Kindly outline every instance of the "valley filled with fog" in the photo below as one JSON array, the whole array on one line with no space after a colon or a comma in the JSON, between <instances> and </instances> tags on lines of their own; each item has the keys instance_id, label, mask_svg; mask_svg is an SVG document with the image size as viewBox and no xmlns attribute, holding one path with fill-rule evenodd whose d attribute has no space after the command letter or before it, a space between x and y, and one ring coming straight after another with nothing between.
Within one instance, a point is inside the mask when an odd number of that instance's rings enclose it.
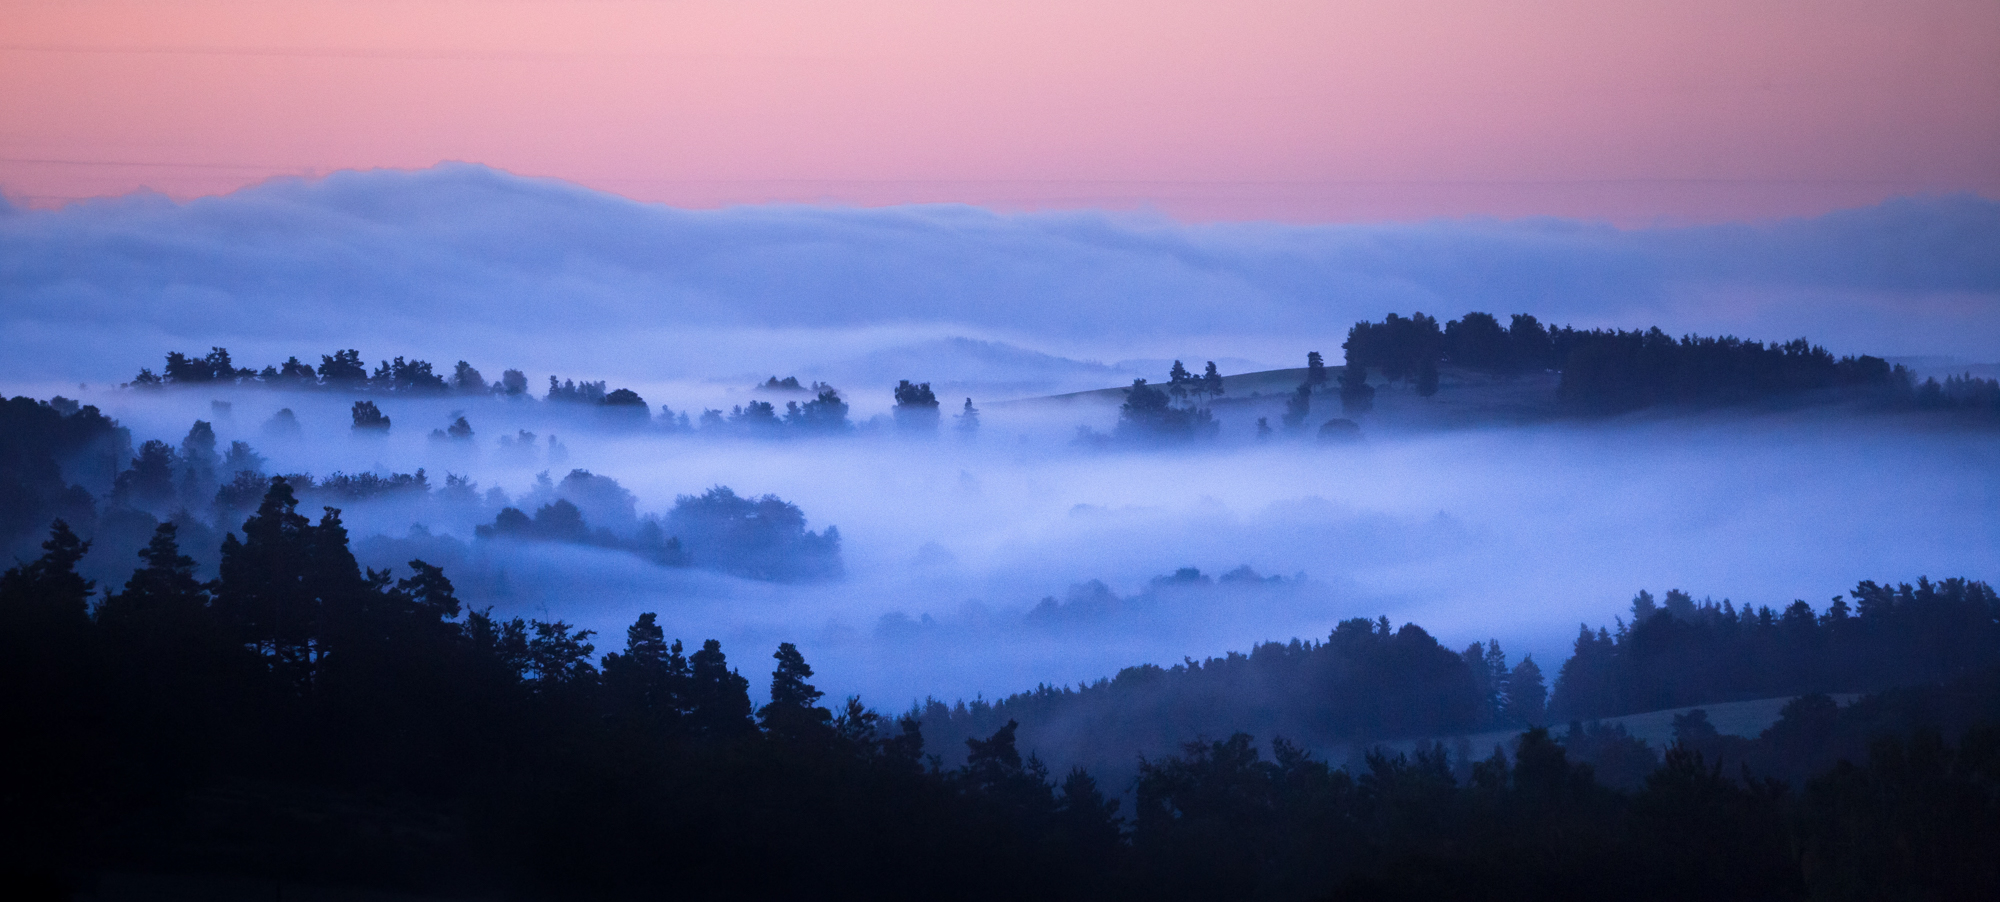
<instances>
[{"instance_id":1,"label":"valley filled with fog","mask_svg":"<svg viewBox=\"0 0 2000 902\"><path fill-rule=\"evenodd\" d=\"M573 3L568 0L27 0L0 23L0 721L0 884L26 900L1067 900L2000 899L2000 215L2000 3L1390 4Z\"/></svg>"},{"instance_id":2,"label":"valley filled with fog","mask_svg":"<svg viewBox=\"0 0 2000 902\"><path fill-rule=\"evenodd\" d=\"M596 629L600 650L615 649L636 613L657 611L670 637L722 640L748 674L778 641L797 641L834 694L858 694L891 711L924 697L988 697L1326 632L1349 616L1419 623L1451 648L1483 639L1557 663L1581 622L1608 623L1641 587L1768 605L1829 599L1862 579L1992 575L2000 561L2000 466L1988 430L1831 408L1643 413L1580 419L1541 415L1556 376L1538 371L1469 382L1454 370L1431 398L1396 380L1345 443L1255 425L1277 422L1308 350L1339 364L1349 325L1396 309L1530 311L1555 324L1636 326L1779 341L1804 332L1841 354L1886 354L1922 375L1991 374L2000 274L1982 249L2000 228L2000 207L1974 197L1924 198L1774 224L1633 229L1547 220L1323 226L1177 225L1134 215L993 213L966 207L669 209L470 165L414 172L348 172L182 203L141 195L54 210L1 209L4 393L93 404L144 441L180 446L196 419L212 423L218 451L246 442L267 474L426 474L422 487L303 490L301 511L339 506L364 564L405 572L411 557L442 565L472 605ZM393 357L524 371L526 390L509 396L132 384L165 353L215 347L253 368L358 347L362 367ZM812 577L666 564L665 531L636 553L648 516L669 526L677 500L719 486L796 505L814 542L834 526L839 548ZM1163 383L1173 359L1220 365L1213 439L1159 446L1113 440L1120 392L1135 377ZM797 435L708 426L702 412L812 401L813 392L752 389L774 374L835 386L854 429ZM480 539L506 506L528 514L570 496L601 541ZM158 499L154 517L199 521L182 539L212 577L216 542L248 513L200 498ZM645 404L619 414L545 399L550 375L633 390ZM898 379L935 385L943 419L914 437L887 421ZM85 563L107 586L129 570L145 524L128 524ZM350 406L370 396L393 427L354 430ZM69 478L108 500L117 461ZM954 428L968 396L980 410L976 433ZM1322 395L1307 425L1344 414ZM271 430L278 409L294 410L296 431Z\"/></svg>"},{"instance_id":3,"label":"valley filled with fog","mask_svg":"<svg viewBox=\"0 0 2000 902\"><path fill-rule=\"evenodd\" d=\"M412 557L443 566L470 605L597 630L600 649L615 649L639 612L656 611L670 638L721 639L747 673L780 641L796 642L821 675L821 687L896 711L929 695L949 700L1099 679L1141 662L1166 665L1295 637L1323 638L1335 622L1357 616L1419 623L1449 647L1495 638L1511 653L1560 663L1580 622L1608 623L1642 587L1780 607L1799 597L1819 605L1862 580L1991 573L2000 562L2000 466L1989 434L1811 411L1420 431L1367 422L1362 442L1334 443L1280 433L1257 439L1251 401L1224 418L1213 442L1163 447L1077 443L1077 426L1109 431L1119 415L1110 403L986 404L975 433L955 428L949 415L930 433L906 434L881 417L893 400L889 388L847 391L859 429L831 436L744 435L722 429L673 431L671 418L615 418L590 405L501 397L377 398L393 425L384 436L353 430L345 394L203 387L87 392L81 397L132 429L134 445L155 437L177 446L195 420L211 421L219 447L247 442L272 474L426 474L428 488L345 498L302 493L301 513L338 506L363 564L407 575ZM476 536L507 505L531 512L559 497L575 498L589 527L634 535L640 520L717 485L750 497L772 494L799 507L810 531L838 528L840 575L757 580L706 568L665 566L627 549ZM778 394L711 384L705 394L648 398L678 410ZM85 566L111 585L133 566L135 543L95 550ZM630 499L586 498L563 480L576 469L614 480ZM274 433L268 423L281 407L295 411L297 435ZM462 415L474 434L457 439L430 436ZM181 535L212 576L214 552ZM197 511L217 532L233 526L221 512Z\"/></svg>"}]
</instances>

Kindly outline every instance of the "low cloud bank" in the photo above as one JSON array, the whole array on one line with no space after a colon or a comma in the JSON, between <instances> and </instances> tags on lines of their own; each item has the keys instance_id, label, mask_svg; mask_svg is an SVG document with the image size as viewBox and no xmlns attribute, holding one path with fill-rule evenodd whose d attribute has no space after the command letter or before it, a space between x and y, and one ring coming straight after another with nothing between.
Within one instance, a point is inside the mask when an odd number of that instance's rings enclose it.
<instances>
[{"instance_id":1,"label":"low cloud bank","mask_svg":"<svg viewBox=\"0 0 2000 902\"><path fill-rule=\"evenodd\" d=\"M955 360L1022 361L1028 377L988 364L963 365L939 380L1036 392L1095 380L1095 360L1181 356L1291 362L1304 342L1333 353L1351 323L1397 309L1455 316L1468 309L1535 313L1545 321L1735 334L1768 340L1805 335L1839 352L1992 356L2000 325L2000 203L1972 196L1909 198L1805 220L1642 230L1552 219L1323 226L1244 224L1185 226L1143 217L1079 213L1012 215L948 205L868 209L767 206L696 212L634 202L566 184L457 163L420 171L343 172L318 180L281 179L221 197L178 203L150 194L0 215L1 379L47 384L124 379L168 349L226 345L246 359L310 358L335 345L435 359L473 358L480 367L577 370L580 360L634 382L811 369L872 377L880 367L949 369ZM956 337L1031 347L966 347Z\"/></svg>"}]
</instances>

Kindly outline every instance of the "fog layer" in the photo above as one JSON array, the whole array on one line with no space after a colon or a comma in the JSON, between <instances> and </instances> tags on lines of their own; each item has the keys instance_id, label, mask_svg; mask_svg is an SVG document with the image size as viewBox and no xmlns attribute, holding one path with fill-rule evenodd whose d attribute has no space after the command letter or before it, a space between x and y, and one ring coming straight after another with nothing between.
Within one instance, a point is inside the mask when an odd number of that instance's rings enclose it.
<instances>
[{"instance_id":1,"label":"fog layer","mask_svg":"<svg viewBox=\"0 0 2000 902\"><path fill-rule=\"evenodd\" d=\"M1608 623L1641 587L1778 607L1800 597L1820 606L1858 581L1956 575L1990 579L2000 568L2000 469L1988 434L1908 429L1900 420L1817 413L1402 434L1376 428L1358 445L1252 438L1251 423L1227 421L1213 445L1162 450L1082 448L1067 440L1077 424L1107 429L1117 412L1108 406L990 408L976 437L905 438L885 429L826 438L762 440L614 425L546 402L451 398L382 400L396 425L386 437L356 437L342 397L257 390L98 391L86 397L133 428L136 439L178 440L194 417L214 420L219 441L246 440L267 456L269 473L428 472L433 492L341 504L363 563L402 571L413 556L445 566L469 602L503 614L562 619L600 631L600 649L615 649L637 613L657 611L670 636L721 639L746 673L760 673L777 642L796 641L830 690L896 709L926 695L955 698L1095 679L1140 662L1166 664L1293 637L1323 637L1338 620L1356 616L1418 622L1453 647L1489 638L1555 666L1580 622ZM557 496L549 485L577 468L618 480L639 516L667 513L677 498L723 484L744 495L774 494L802 508L810 530L839 529L844 577L774 583L697 568L668 568L618 548L476 539L472 529L509 503L528 510ZM284 440L261 427L281 405L295 410L304 434ZM463 413L476 432L469 441L438 441L425 435ZM475 481L455 502L442 487L449 472ZM580 503L595 527L628 516Z\"/></svg>"}]
</instances>

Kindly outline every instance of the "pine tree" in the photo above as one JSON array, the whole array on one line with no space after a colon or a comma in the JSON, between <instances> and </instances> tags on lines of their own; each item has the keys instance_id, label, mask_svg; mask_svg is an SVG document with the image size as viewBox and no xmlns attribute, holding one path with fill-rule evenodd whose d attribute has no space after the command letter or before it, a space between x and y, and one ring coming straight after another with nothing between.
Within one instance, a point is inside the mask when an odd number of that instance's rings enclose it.
<instances>
[{"instance_id":1,"label":"pine tree","mask_svg":"<svg viewBox=\"0 0 2000 902\"><path fill-rule=\"evenodd\" d=\"M1634 625L1642 624L1650 620L1659 610L1653 596L1647 590L1640 590L1633 599L1630 607Z\"/></svg>"},{"instance_id":2,"label":"pine tree","mask_svg":"<svg viewBox=\"0 0 2000 902\"><path fill-rule=\"evenodd\" d=\"M177 542L177 526L171 522L158 524L149 544L138 553L146 565L134 572L121 591L106 598L95 614L98 623L111 630L151 638L180 635L206 627L208 619L208 587L195 577L195 560L180 553Z\"/></svg>"},{"instance_id":3,"label":"pine tree","mask_svg":"<svg viewBox=\"0 0 2000 902\"><path fill-rule=\"evenodd\" d=\"M772 674L769 703L758 712L767 730L780 737L797 740L824 734L833 719L830 711L815 704L824 694L806 681L814 674L792 642L782 643L773 656L778 663Z\"/></svg>"},{"instance_id":4,"label":"pine tree","mask_svg":"<svg viewBox=\"0 0 2000 902\"><path fill-rule=\"evenodd\" d=\"M1200 383L1185 367L1181 360L1176 359L1173 363L1169 375L1169 382L1166 390L1169 396L1175 401L1183 401L1192 393L1199 390Z\"/></svg>"},{"instance_id":5,"label":"pine tree","mask_svg":"<svg viewBox=\"0 0 2000 902\"><path fill-rule=\"evenodd\" d=\"M1507 711L1509 720L1518 725L1531 726L1545 723L1547 718L1546 705L1548 694L1541 669L1533 660L1532 655L1527 655L1510 671L1507 682Z\"/></svg>"},{"instance_id":6,"label":"pine tree","mask_svg":"<svg viewBox=\"0 0 2000 902\"><path fill-rule=\"evenodd\" d=\"M283 477L272 477L270 487L256 511L243 525L244 537L240 542L234 533L227 535L221 547L220 577L216 594L216 610L227 634L273 658L275 666L299 669L307 666L311 640L320 612L306 585L306 566L313 538L311 522L296 512L297 501L289 484ZM304 672L291 675L303 680Z\"/></svg>"},{"instance_id":7,"label":"pine tree","mask_svg":"<svg viewBox=\"0 0 2000 902\"><path fill-rule=\"evenodd\" d=\"M718 640L710 639L690 657L691 677L688 695L690 703L689 725L696 734L714 738L729 738L743 735L753 730L747 680L729 668Z\"/></svg>"},{"instance_id":8,"label":"pine tree","mask_svg":"<svg viewBox=\"0 0 2000 902\"><path fill-rule=\"evenodd\" d=\"M56 519L51 524L50 537L41 544L45 554L35 560L21 564L0 575L0 617L11 624L8 628L29 636L37 629L72 630L88 624L88 600L95 584L76 572L76 565L88 551L91 544L80 539L62 519Z\"/></svg>"},{"instance_id":9,"label":"pine tree","mask_svg":"<svg viewBox=\"0 0 2000 902\"><path fill-rule=\"evenodd\" d=\"M667 643L654 613L642 613L627 631L627 644L624 652L606 654L603 663L604 685L615 709L629 718L670 730L677 728L688 709L689 665L680 642Z\"/></svg>"}]
</instances>

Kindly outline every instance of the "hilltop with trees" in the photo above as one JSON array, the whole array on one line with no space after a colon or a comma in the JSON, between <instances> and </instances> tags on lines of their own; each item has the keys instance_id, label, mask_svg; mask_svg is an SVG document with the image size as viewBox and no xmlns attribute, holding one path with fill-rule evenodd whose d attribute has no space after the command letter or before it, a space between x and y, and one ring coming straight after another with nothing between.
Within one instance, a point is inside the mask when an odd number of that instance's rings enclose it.
<instances>
[{"instance_id":1,"label":"hilltop with trees","mask_svg":"<svg viewBox=\"0 0 2000 902\"><path fill-rule=\"evenodd\" d=\"M1838 357L1802 338L1773 344L1730 337L1670 336L1657 328L1641 330L1546 328L1532 315L1516 314L1504 329L1491 314L1473 312L1443 325L1420 312L1405 318L1391 312L1382 322L1357 322L1343 343L1349 368L1376 369L1390 382L1413 381L1421 394L1436 382L1431 370L1443 363L1476 372L1501 375L1554 371L1561 374L1555 399L1566 413L1589 416L1616 414L1652 407L1711 408L1756 404L1855 403L1893 409L1954 410L1983 416L2000 414L2000 381L1963 376L1918 381L1907 369L1868 355Z\"/></svg>"}]
</instances>

